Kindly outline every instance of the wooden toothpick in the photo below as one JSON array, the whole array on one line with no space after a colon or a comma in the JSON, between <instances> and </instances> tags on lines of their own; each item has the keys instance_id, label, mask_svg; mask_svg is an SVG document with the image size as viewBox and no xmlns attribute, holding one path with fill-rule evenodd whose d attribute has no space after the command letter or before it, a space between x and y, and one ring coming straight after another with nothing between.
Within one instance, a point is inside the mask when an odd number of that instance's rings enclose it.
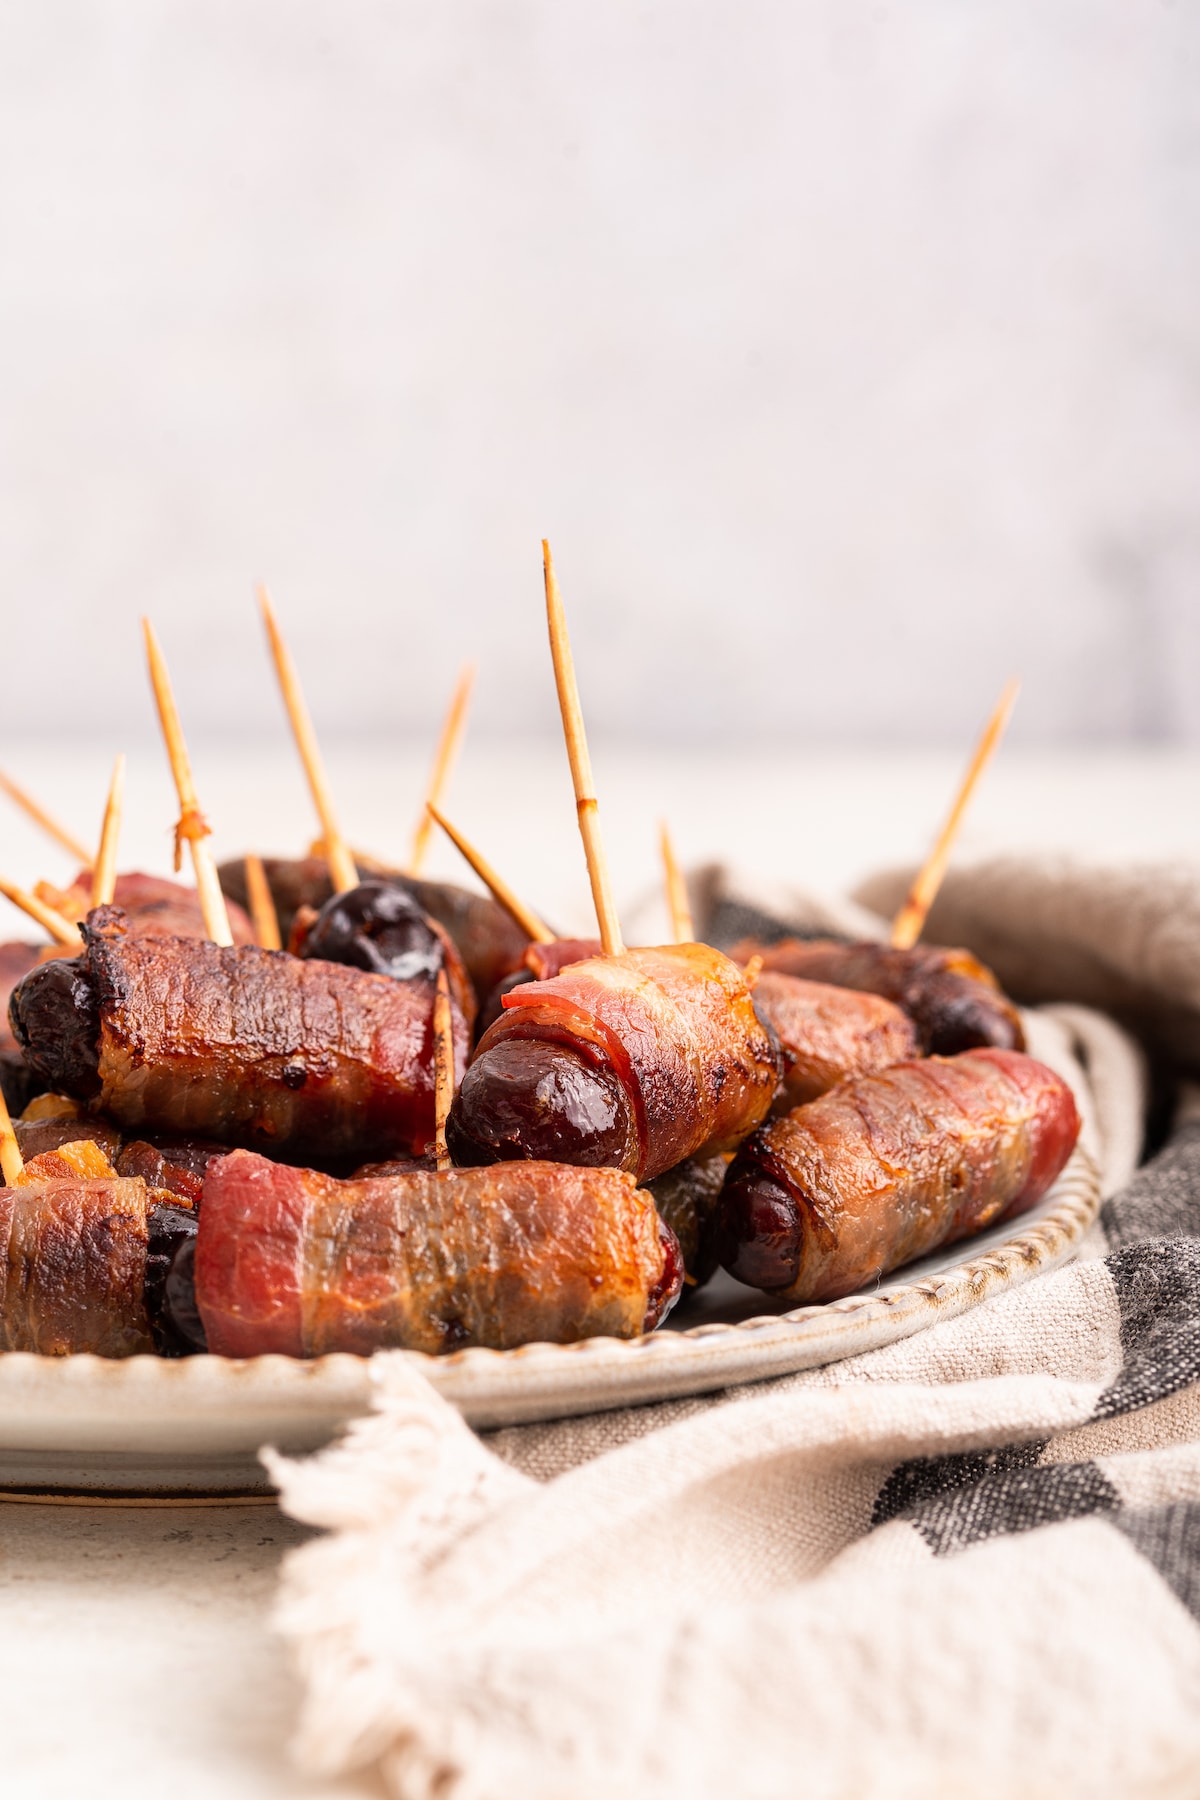
<instances>
[{"instance_id":1,"label":"wooden toothpick","mask_svg":"<svg viewBox=\"0 0 1200 1800\"><path fill-rule=\"evenodd\" d=\"M465 837L438 809L433 803L428 803L428 813L452 841L494 898L532 942L547 943L555 941L555 934L528 908L523 904L476 848Z\"/></svg>"},{"instance_id":2,"label":"wooden toothpick","mask_svg":"<svg viewBox=\"0 0 1200 1800\"><path fill-rule=\"evenodd\" d=\"M435 1154L438 1171L449 1170L451 1162L446 1143L446 1122L453 1099L455 1080L452 1016L446 972L443 966L438 969L433 1017L435 1076Z\"/></svg>"},{"instance_id":3,"label":"wooden toothpick","mask_svg":"<svg viewBox=\"0 0 1200 1800\"><path fill-rule=\"evenodd\" d=\"M255 941L263 949L277 950L283 947L277 913L261 857L248 853L244 858L244 865L248 904L254 929Z\"/></svg>"},{"instance_id":4,"label":"wooden toothpick","mask_svg":"<svg viewBox=\"0 0 1200 1800\"><path fill-rule=\"evenodd\" d=\"M16 1185L24 1171L24 1161L18 1144L8 1108L3 1095L0 1091L0 1168L5 1186L11 1187Z\"/></svg>"},{"instance_id":5,"label":"wooden toothpick","mask_svg":"<svg viewBox=\"0 0 1200 1800\"><path fill-rule=\"evenodd\" d=\"M660 848L664 870L666 894L675 943L691 943L695 941L693 924L686 884L675 854L667 824L664 820L660 825Z\"/></svg>"},{"instance_id":6,"label":"wooden toothpick","mask_svg":"<svg viewBox=\"0 0 1200 1800\"><path fill-rule=\"evenodd\" d=\"M36 896L0 876L0 893L39 924L58 943L78 950L82 948L78 926L69 920L60 912Z\"/></svg>"},{"instance_id":7,"label":"wooden toothpick","mask_svg":"<svg viewBox=\"0 0 1200 1800\"><path fill-rule=\"evenodd\" d=\"M476 665L469 663L463 667L449 705L438 744L423 807L415 829L407 874L414 877L420 874L427 856L431 833L431 809L439 807L442 803L465 731L468 711L476 674Z\"/></svg>"},{"instance_id":8,"label":"wooden toothpick","mask_svg":"<svg viewBox=\"0 0 1200 1800\"><path fill-rule=\"evenodd\" d=\"M335 892L344 892L359 884L358 872L334 813L331 793L313 726L293 660L280 630L266 586L259 585L257 594L273 660L286 709L321 825L323 846Z\"/></svg>"},{"instance_id":9,"label":"wooden toothpick","mask_svg":"<svg viewBox=\"0 0 1200 1800\"><path fill-rule=\"evenodd\" d=\"M219 946L231 946L232 940L227 911L208 840L211 831L199 809L188 753L165 660L149 619L142 619L151 682L180 807L180 816L176 829L174 868L179 871L184 838L189 845L200 907L208 937Z\"/></svg>"},{"instance_id":10,"label":"wooden toothpick","mask_svg":"<svg viewBox=\"0 0 1200 1800\"><path fill-rule=\"evenodd\" d=\"M92 864L91 852L61 825L23 788L4 772L0 770L0 786L26 815L48 835L85 867L90 868Z\"/></svg>"},{"instance_id":11,"label":"wooden toothpick","mask_svg":"<svg viewBox=\"0 0 1200 1800\"><path fill-rule=\"evenodd\" d=\"M124 779L126 758L123 753L116 756L106 804L99 846L94 866L91 893L91 906L111 905L115 890L118 846L122 820Z\"/></svg>"},{"instance_id":12,"label":"wooden toothpick","mask_svg":"<svg viewBox=\"0 0 1200 1800\"><path fill-rule=\"evenodd\" d=\"M1014 679L1007 683L974 752L945 823L925 864L918 874L893 922L889 939L893 947L906 949L915 944L921 935L930 909L942 882L956 838L975 788L1002 738L1019 692L1020 682Z\"/></svg>"},{"instance_id":13,"label":"wooden toothpick","mask_svg":"<svg viewBox=\"0 0 1200 1800\"><path fill-rule=\"evenodd\" d=\"M579 829L582 838L602 946L605 954L616 955L623 953L624 945L612 891L610 876L599 825L598 808L567 627L549 544L543 539L544 574L548 627L561 717L574 788Z\"/></svg>"}]
</instances>

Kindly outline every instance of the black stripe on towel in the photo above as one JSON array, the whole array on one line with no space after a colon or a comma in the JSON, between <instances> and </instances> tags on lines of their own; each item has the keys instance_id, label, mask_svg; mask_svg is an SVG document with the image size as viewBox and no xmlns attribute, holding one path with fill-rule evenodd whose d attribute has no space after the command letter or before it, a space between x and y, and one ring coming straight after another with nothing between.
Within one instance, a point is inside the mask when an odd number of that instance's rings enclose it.
<instances>
[{"instance_id":1,"label":"black stripe on towel","mask_svg":"<svg viewBox=\"0 0 1200 1800\"><path fill-rule=\"evenodd\" d=\"M1121 1503L1117 1490L1094 1462L995 1468L970 1483L953 1486L925 1497L891 1516L903 1517L917 1529L935 1555L949 1555L988 1539L1023 1532L1100 1512L1117 1512Z\"/></svg>"},{"instance_id":2,"label":"black stripe on towel","mask_svg":"<svg viewBox=\"0 0 1200 1800\"><path fill-rule=\"evenodd\" d=\"M1112 1417L1155 1403L1200 1379L1200 1238L1156 1239L1124 1248L1105 1259L1118 1299L1124 1363L1120 1376L1100 1398L1095 1417Z\"/></svg>"},{"instance_id":3,"label":"black stripe on towel","mask_svg":"<svg viewBox=\"0 0 1200 1800\"><path fill-rule=\"evenodd\" d=\"M1138 1550L1149 1559L1181 1602L1200 1622L1200 1502L1187 1501L1144 1510L1123 1512L1112 1521Z\"/></svg>"},{"instance_id":4,"label":"black stripe on towel","mask_svg":"<svg viewBox=\"0 0 1200 1800\"><path fill-rule=\"evenodd\" d=\"M1131 1180L1121 1192L1105 1204L1100 1217L1109 1243L1116 1248L1154 1238L1200 1237L1200 1120L1177 1131L1167 1146Z\"/></svg>"},{"instance_id":5,"label":"black stripe on towel","mask_svg":"<svg viewBox=\"0 0 1200 1800\"><path fill-rule=\"evenodd\" d=\"M911 1459L894 1469L877 1496L872 1515L872 1526L882 1524L896 1517L909 1515L929 1500L963 1488L972 1487L990 1475L1029 1468L1037 1464L1049 1440L1044 1439L980 1451Z\"/></svg>"}]
</instances>

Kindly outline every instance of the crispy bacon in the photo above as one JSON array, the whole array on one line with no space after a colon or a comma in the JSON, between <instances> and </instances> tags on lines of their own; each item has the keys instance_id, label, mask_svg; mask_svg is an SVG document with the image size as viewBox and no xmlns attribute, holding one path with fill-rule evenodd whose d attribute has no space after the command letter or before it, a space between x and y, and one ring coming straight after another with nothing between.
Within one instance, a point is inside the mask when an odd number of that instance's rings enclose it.
<instances>
[{"instance_id":1,"label":"crispy bacon","mask_svg":"<svg viewBox=\"0 0 1200 1800\"><path fill-rule=\"evenodd\" d=\"M534 1341L569 1342L596 1335L631 1337L655 1324L677 1294L681 1272L673 1239L661 1228L651 1201L625 1173L532 1163L341 1181L239 1151L212 1165L207 1173L195 1255L195 1296L211 1352L238 1357L274 1352L301 1357L399 1347L439 1354L474 1344L501 1350Z\"/></svg>"},{"instance_id":2,"label":"crispy bacon","mask_svg":"<svg viewBox=\"0 0 1200 1800\"><path fill-rule=\"evenodd\" d=\"M1019 1014L990 971L967 951L918 944L907 951L876 943L848 944L826 939L788 939L768 945L746 938L729 952L740 964L759 954L766 970L880 995L898 1005L915 1024L925 1053L950 1055L981 1046L1023 1051L1025 1045Z\"/></svg>"},{"instance_id":3,"label":"crispy bacon","mask_svg":"<svg viewBox=\"0 0 1200 1800\"><path fill-rule=\"evenodd\" d=\"M761 1122L769 1108L780 1071L776 1051L737 966L709 946L691 944L632 950L575 963L550 980L527 984L504 995L504 1015L484 1034L452 1110L450 1124L455 1156L460 1161L526 1158L623 1167L646 1182L687 1157L729 1150Z\"/></svg>"},{"instance_id":4,"label":"crispy bacon","mask_svg":"<svg viewBox=\"0 0 1200 1800\"><path fill-rule=\"evenodd\" d=\"M855 1291L893 1268L1037 1203L1067 1161L1080 1127L1071 1088L1047 1066L1019 1053L990 1049L914 1062L845 1083L763 1128L744 1146L729 1170L719 1209L717 1233L722 1262L738 1279L801 1302L830 1300Z\"/></svg>"},{"instance_id":5,"label":"crispy bacon","mask_svg":"<svg viewBox=\"0 0 1200 1800\"><path fill-rule=\"evenodd\" d=\"M0 1348L56 1355L87 1352L106 1357L122 1357L155 1349L143 1294L149 1236L147 1224L148 1194L141 1180L108 1179L58 1180L0 1190Z\"/></svg>"}]
</instances>

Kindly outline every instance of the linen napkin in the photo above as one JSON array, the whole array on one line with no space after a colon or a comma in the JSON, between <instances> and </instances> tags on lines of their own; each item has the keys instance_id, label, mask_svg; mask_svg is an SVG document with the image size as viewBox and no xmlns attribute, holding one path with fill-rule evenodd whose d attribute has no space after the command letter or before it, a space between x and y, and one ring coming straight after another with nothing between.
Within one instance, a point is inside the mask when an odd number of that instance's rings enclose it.
<instances>
[{"instance_id":1,"label":"linen napkin","mask_svg":"<svg viewBox=\"0 0 1200 1800\"><path fill-rule=\"evenodd\" d=\"M476 1436L399 1353L375 1358L376 1409L336 1446L305 1461L264 1454L289 1512L330 1532L289 1559L278 1615L306 1684L297 1755L314 1772L378 1763L391 1792L408 1800L584 1800L621 1793L694 1799L940 1795L1193 1795L1200 1786L1200 1112L1190 1091L1166 1147L1132 1175L1143 1098L1138 1058L1120 1029L1083 1007L1065 974L1054 1006L1032 1020L1038 1053L1073 1058L1108 1196L1099 1226L1075 1261L902 1342L824 1368L711 1396ZM725 906L727 934L835 925L832 916L708 871L708 926ZM1027 907L1025 956L1038 967L1037 908ZM759 914L758 926L733 919L735 903ZM1163 1008L1192 1007L1176 984ZM1178 1016L1155 1050L1177 1041ZM1156 990L1139 988L1153 1020ZM1007 889L1019 918L1020 883Z\"/></svg>"}]
</instances>

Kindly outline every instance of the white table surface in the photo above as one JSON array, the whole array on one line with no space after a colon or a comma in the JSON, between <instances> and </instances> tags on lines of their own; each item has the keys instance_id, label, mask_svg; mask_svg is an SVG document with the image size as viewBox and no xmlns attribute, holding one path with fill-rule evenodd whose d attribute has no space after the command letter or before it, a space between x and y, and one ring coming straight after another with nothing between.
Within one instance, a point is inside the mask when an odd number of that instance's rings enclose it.
<instances>
[{"instance_id":1,"label":"white table surface","mask_svg":"<svg viewBox=\"0 0 1200 1800\"><path fill-rule=\"evenodd\" d=\"M46 1800L332 1800L381 1794L373 1775L313 1784L291 1770L285 1753L298 1696L268 1621L279 1558L307 1534L271 1507L97 1508L0 1503L0 1712L4 1725L6 1793ZM956 759L947 755L779 753L740 763L731 756L614 753L595 747L596 776L619 893L631 903L656 884L654 827L664 811L688 862L725 854L765 877L837 889L883 863L921 856L957 775ZM1197 856L1200 837L1200 757L1162 752L1038 757L1006 751L981 792L963 844L964 857L1011 849L1062 850L1101 861ZM454 787L452 812L516 885L563 928L587 925L586 892L560 753L548 747L469 746ZM221 856L251 847L288 852L312 833L311 817L288 756L257 750L196 755L197 777ZM347 828L357 841L383 855L402 853L420 789L424 757L392 747L366 752L334 748L328 756ZM111 751L22 743L6 752L9 771L31 784L85 838L99 817ZM166 868L163 831L172 811L157 752L149 747L131 762L124 866ZM0 872L22 880L67 878L68 862L4 809ZM430 871L459 877L454 851L438 845ZM14 920L0 924L0 935L28 935Z\"/></svg>"}]
</instances>

